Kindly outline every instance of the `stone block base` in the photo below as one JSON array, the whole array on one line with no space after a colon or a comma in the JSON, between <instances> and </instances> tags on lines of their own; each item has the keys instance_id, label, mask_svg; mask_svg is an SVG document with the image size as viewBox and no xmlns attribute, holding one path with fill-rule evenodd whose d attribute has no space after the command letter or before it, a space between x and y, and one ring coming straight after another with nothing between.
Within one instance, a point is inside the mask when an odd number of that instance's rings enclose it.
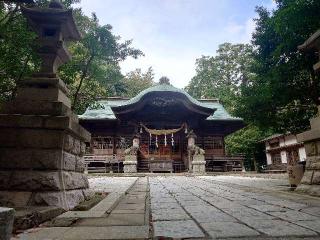
<instances>
[{"instance_id":1,"label":"stone block base","mask_svg":"<svg viewBox=\"0 0 320 240\"><path fill-rule=\"evenodd\" d=\"M11 239L12 229L13 229L14 213L14 209L0 207L0 239L7 240Z\"/></svg>"},{"instance_id":2,"label":"stone block base","mask_svg":"<svg viewBox=\"0 0 320 240\"><path fill-rule=\"evenodd\" d=\"M300 185L299 185L295 191L298 192L308 194L314 196L320 197L320 185L312 185L302 184Z\"/></svg>"},{"instance_id":3,"label":"stone block base","mask_svg":"<svg viewBox=\"0 0 320 240\"><path fill-rule=\"evenodd\" d=\"M192 169L193 173L198 174L202 174L206 172L205 170L205 166L206 162L204 161L193 161L192 164Z\"/></svg>"},{"instance_id":4,"label":"stone block base","mask_svg":"<svg viewBox=\"0 0 320 240\"><path fill-rule=\"evenodd\" d=\"M136 173L137 171L137 161L125 161L123 162L124 166L124 172L127 173Z\"/></svg>"},{"instance_id":5,"label":"stone block base","mask_svg":"<svg viewBox=\"0 0 320 240\"><path fill-rule=\"evenodd\" d=\"M24 79L18 87L16 99L4 105L1 110L0 117L0 205L11 206L56 206L67 210L72 208L86 198L89 186L87 176L83 173L85 168L83 157L86 147L85 142L90 142L91 134L79 124L78 116L71 112L71 103L68 97L68 90L64 82L55 76L38 75L29 79Z\"/></svg>"},{"instance_id":6,"label":"stone block base","mask_svg":"<svg viewBox=\"0 0 320 240\"><path fill-rule=\"evenodd\" d=\"M66 210L69 210L73 208L81 202L85 200L90 198L94 193L87 189L76 189L78 190L62 191L27 192L19 191L0 191L0 205L8 206L13 207L38 206L54 206L62 208Z\"/></svg>"},{"instance_id":7,"label":"stone block base","mask_svg":"<svg viewBox=\"0 0 320 240\"><path fill-rule=\"evenodd\" d=\"M28 189L28 191L51 191L81 189L88 188L89 186L88 180L86 175L82 173L73 172L67 171L0 171L0 190L7 190L11 191L16 190L20 190L22 191Z\"/></svg>"}]
</instances>

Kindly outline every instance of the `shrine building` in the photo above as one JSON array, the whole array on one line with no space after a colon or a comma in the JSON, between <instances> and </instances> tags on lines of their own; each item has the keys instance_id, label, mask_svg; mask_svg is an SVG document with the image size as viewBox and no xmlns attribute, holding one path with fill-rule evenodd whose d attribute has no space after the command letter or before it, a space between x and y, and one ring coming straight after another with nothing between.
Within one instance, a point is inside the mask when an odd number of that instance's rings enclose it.
<instances>
[{"instance_id":1,"label":"shrine building","mask_svg":"<svg viewBox=\"0 0 320 240\"><path fill-rule=\"evenodd\" d=\"M242 119L231 116L217 99L204 99L196 100L183 90L173 87L167 78L161 78L160 83L141 92L133 98L112 97L98 101L93 108L88 108L83 115L79 116L80 124L92 133L92 139L85 156L85 160L89 170L140 172L161 172L165 171L174 172L192 171L192 161L196 161L194 155L204 158L197 163L203 162L203 168L207 171L221 171L242 170L243 160L242 156L226 156L224 137L244 127L244 123ZM133 170L126 170L125 164L133 164Z\"/></svg>"}]
</instances>

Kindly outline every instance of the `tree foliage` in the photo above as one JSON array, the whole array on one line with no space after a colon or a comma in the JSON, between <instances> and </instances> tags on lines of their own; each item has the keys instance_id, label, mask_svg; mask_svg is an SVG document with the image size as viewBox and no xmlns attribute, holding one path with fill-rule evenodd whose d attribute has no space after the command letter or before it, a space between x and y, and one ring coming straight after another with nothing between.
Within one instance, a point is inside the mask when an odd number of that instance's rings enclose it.
<instances>
[{"instance_id":1,"label":"tree foliage","mask_svg":"<svg viewBox=\"0 0 320 240\"><path fill-rule=\"evenodd\" d=\"M124 77L121 73L119 63L129 57L136 58L144 54L141 51L132 47L132 40L122 41L120 37L113 34L111 25L101 25L95 14L90 17L84 15L81 9L74 9L74 16L78 27L83 37L79 42L69 43L68 48L73 57L71 61L59 69L59 75L67 84L70 90L70 97L73 103L73 109L78 113L82 112L87 107L94 102L96 98L123 92L125 90L121 86L121 81ZM45 6L50 2L47 0L37 0L32 3L23 1L0 2L0 70L0 101L7 100L14 96L16 87L20 80L34 72L39 66L39 60L34 51L34 46L36 35L28 29L26 21L22 15L20 9L21 5L32 6L30 5ZM79 0L65 0L61 2L68 8L72 8L72 4L79 2Z\"/></svg>"},{"instance_id":2,"label":"tree foliage","mask_svg":"<svg viewBox=\"0 0 320 240\"><path fill-rule=\"evenodd\" d=\"M272 130L268 130L262 129L256 126L250 124L242 129L230 135L225 138L226 149L228 154L232 155L236 155L243 154L245 158L244 164L246 169L250 170L261 169L262 165L266 165L266 159L264 151L264 144L259 141L269 136L273 133Z\"/></svg>"},{"instance_id":3,"label":"tree foliage","mask_svg":"<svg viewBox=\"0 0 320 240\"><path fill-rule=\"evenodd\" d=\"M244 117L249 121L254 122L260 126L266 128L272 128L278 132L290 132L295 133L300 132L309 127L309 123L308 119L315 114L315 106L319 104L319 94L320 86L319 77L314 74L312 67L316 60L316 55L302 53L296 48L301 44L315 32L320 26L320 2L313 0L276 0L278 8L272 13L261 7L257 8L258 17L256 20L256 30L253 35L253 45L256 50L254 60L253 71L255 75L248 86L242 90L242 98L239 99L239 107L236 112L240 116Z\"/></svg>"},{"instance_id":4,"label":"tree foliage","mask_svg":"<svg viewBox=\"0 0 320 240\"><path fill-rule=\"evenodd\" d=\"M130 98L135 96L145 89L149 88L155 84L154 79L154 72L152 68L151 67L144 73L140 70L142 69L137 69L126 74L124 78L123 79L123 83L125 91L122 95Z\"/></svg>"},{"instance_id":5,"label":"tree foliage","mask_svg":"<svg viewBox=\"0 0 320 240\"><path fill-rule=\"evenodd\" d=\"M188 91L196 97L217 97L237 116L242 117L249 126L226 138L227 149L231 153L245 153L247 157L252 159L257 155L258 146L255 142L272 133L284 133L288 132L295 133L301 132L309 127L309 119L315 114L316 106L320 104L319 94L320 86L319 76L315 75L312 67L319 57L312 53L302 53L296 48L320 28L320 1L314 0L276 0L277 8L271 12L262 7L257 7L256 29L253 34L252 46L248 46L249 54L242 54L243 58L239 58L238 51L233 45L229 45L230 52L223 50L227 54L223 54L219 50L216 57L203 57L197 60L197 71L195 76L188 87ZM223 58L226 64L220 63L219 58Z\"/></svg>"},{"instance_id":6,"label":"tree foliage","mask_svg":"<svg viewBox=\"0 0 320 240\"><path fill-rule=\"evenodd\" d=\"M196 60L196 74L192 79L186 89L192 96L199 98L213 98L211 97L219 98L229 111L233 111L236 104L235 100L241 93L240 91L242 86L246 86L252 74L250 68L252 60L253 52L251 45L247 44L238 44L224 43L218 47L217 56L203 56Z\"/></svg>"}]
</instances>

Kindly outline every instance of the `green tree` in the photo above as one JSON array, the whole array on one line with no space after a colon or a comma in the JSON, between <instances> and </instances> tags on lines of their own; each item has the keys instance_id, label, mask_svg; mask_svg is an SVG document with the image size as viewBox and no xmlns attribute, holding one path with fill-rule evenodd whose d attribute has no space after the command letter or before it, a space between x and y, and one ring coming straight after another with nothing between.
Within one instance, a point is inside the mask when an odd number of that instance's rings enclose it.
<instances>
[{"instance_id":1,"label":"green tree","mask_svg":"<svg viewBox=\"0 0 320 240\"><path fill-rule=\"evenodd\" d=\"M142 91L154 85L154 72L151 66L144 74L141 70L142 69L137 69L126 74L123 80L123 84L125 89L125 91L123 95L130 98L135 96Z\"/></svg>"},{"instance_id":2,"label":"green tree","mask_svg":"<svg viewBox=\"0 0 320 240\"><path fill-rule=\"evenodd\" d=\"M233 112L236 105L237 96L241 94L240 90L242 86L246 86L252 74L249 67L252 65L253 57L253 50L251 45L247 44L237 44L225 43L220 45L217 51L217 55L213 57L203 56L196 60L196 75L191 80L186 89L192 95L198 98L210 98L215 97L220 99L224 104L228 110Z\"/></svg>"},{"instance_id":3,"label":"green tree","mask_svg":"<svg viewBox=\"0 0 320 240\"><path fill-rule=\"evenodd\" d=\"M121 86L121 81L123 77L121 73L119 63L128 57L132 57L136 58L143 53L139 50L131 47L132 40L126 41L121 41L120 37L113 34L111 25L101 25L94 13L91 17L86 17L80 9L74 9L75 20L80 31L83 37L81 41L74 43L68 43L68 49L74 57L70 62L59 69L59 75L67 84L70 90L70 94L73 104L73 109L78 113L82 112L88 105L92 104L97 97L109 95L115 91L122 92L125 90ZM26 1L17 1L0 1L0 92L0 101L7 100L14 96L16 87L19 82L37 69L40 63L34 51L33 52L36 35L28 29L26 21L22 15L20 10L21 6L28 6L32 5L45 6L50 2L48 0ZM72 8L72 4L80 1L78 0L65 0L61 2L68 8Z\"/></svg>"},{"instance_id":4,"label":"green tree","mask_svg":"<svg viewBox=\"0 0 320 240\"><path fill-rule=\"evenodd\" d=\"M320 2L315 0L277 0L277 9L271 13L261 7L257 8L258 17L256 20L256 29L253 35L253 45L256 50L254 58L253 72L256 74L246 88L242 89L242 96L239 100L239 106L236 112L239 116L246 117L246 119L265 128L272 128L278 132L290 132L295 133L300 132L309 127L309 123L308 119L315 114L315 106L319 104L319 94L320 86L319 77L314 74L312 66L316 60L317 56L310 54L301 53L296 47L301 44L313 33L320 27Z\"/></svg>"},{"instance_id":5,"label":"green tree","mask_svg":"<svg viewBox=\"0 0 320 240\"><path fill-rule=\"evenodd\" d=\"M256 126L250 124L242 129L230 135L225 138L226 149L228 154L235 155L243 154L245 158L244 163L246 169L249 170L261 169L261 166L266 165L266 159L264 151L264 144L259 141L269 136L273 133L271 130L267 131L264 128L263 130Z\"/></svg>"},{"instance_id":6,"label":"green tree","mask_svg":"<svg viewBox=\"0 0 320 240\"><path fill-rule=\"evenodd\" d=\"M112 94L112 87L123 78L120 69L119 63L130 56L136 58L144 53L139 50L131 47L132 40L120 42L120 37L112 34L112 27L109 25L100 25L98 19L94 13L91 18L83 15L80 10L78 10L76 16L80 31L81 31L83 36L82 40L76 43L71 43L69 48L73 56L72 60L60 68L62 78L69 84L71 91L71 97L73 101L73 109L77 112L82 112L91 104L95 101L97 97L101 97ZM92 92L88 96L88 89Z\"/></svg>"}]
</instances>

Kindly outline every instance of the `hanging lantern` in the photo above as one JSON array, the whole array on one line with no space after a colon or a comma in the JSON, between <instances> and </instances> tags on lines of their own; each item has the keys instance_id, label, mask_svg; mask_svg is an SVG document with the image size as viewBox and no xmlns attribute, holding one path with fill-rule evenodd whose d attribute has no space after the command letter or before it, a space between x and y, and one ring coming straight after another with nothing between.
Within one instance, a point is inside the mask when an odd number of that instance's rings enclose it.
<instances>
[{"instance_id":1,"label":"hanging lantern","mask_svg":"<svg viewBox=\"0 0 320 240\"><path fill-rule=\"evenodd\" d=\"M185 134L189 133L188 132L187 125L185 125Z\"/></svg>"},{"instance_id":2,"label":"hanging lantern","mask_svg":"<svg viewBox=\"0 0 320 240\"><path fill-rule=\"evenodd\" d=\"M156 143L156 148L158 148L158 139L156 134L155 145Z\"/></svg>"},{"instance_id":3,"label":"hanging lantern","mask_svg":"<svg viewBox=\"0 0 320 240\"><path fill-rule=\"evenodd\" d=\"M144 133L143 132L143 130L141 126L140 128L140 134Z\"/></svg>"}]
</instances>

